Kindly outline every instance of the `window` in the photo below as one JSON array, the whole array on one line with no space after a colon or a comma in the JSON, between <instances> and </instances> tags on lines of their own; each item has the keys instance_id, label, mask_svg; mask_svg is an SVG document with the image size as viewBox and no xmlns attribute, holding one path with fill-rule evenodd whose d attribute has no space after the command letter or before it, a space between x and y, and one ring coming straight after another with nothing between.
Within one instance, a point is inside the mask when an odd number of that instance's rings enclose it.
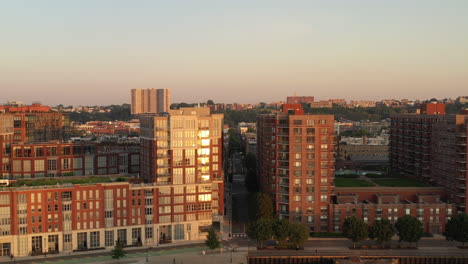
<instances>
[{"instance_id":1,"label":"window","mask_svg":"<svg viewBox=\"0 0 468 264\"><path fill-rule=\"evenodd\" d=\"M110 247L114 246L114 231L105 231L105 245L106 247Z\"/></svg>"},{"instance_id":2,"label":"window","mask_svg":"<svg viewBox=\"0 0 468 264\"><path fill-rule=\"evenodd\" d=\"M125 229L120 229L118 230L117 231L117 236L118 234L117 239L119 240L124 244L122 245L127 245L127 230Z\"/></svg>"},{"instance_id":3,"label":"window","mask_svg":"<svg viewBox=\"0 0 468 264\"><path fill-rule=\"evenodd\" d=\"M199 194L198 197L198 201L211 201L212 199L212 194Z\"/></svg>"},{"instance_id":4,"label":"window","mask_svg":"<svg viewBox=\"0 0 468 264\"><path fill-rule=\"evenodd\" d=\"M321 202L327 202L328 198L328 196L326 195L321 195Z\"/></svg>"},{"instance_id":5,"label":"window","mask_svg":"<svg viewBox=\"0 0 468 264\"><path fill-rule=\"evenodd\" d=\"M177 224L175 225L174 226L174 240L183 240L184 238L184 225L182 224Z\"/></svg>"},{"instance_id":6,"label":"window","mask_svg":"<svg viewBox=\"0 0 468 264\"><path fill-rule=\"evenodd\" d=\"M48 160L48 170L57 170L57 160Z\"/></svg>"},{"instance_id":7,"label":"window","mask_svg":"<svg viewBox=\"0 0 468 264\"><path fill-rule=\"evenodd\" d=\"M145 237L147 241L152 241L153 239L153 227L146 227L145 230Z\"/></svg>"},{"instance_id":8,"label":"window","mask_svg":"<svg viewBox=\"0 0 468 264\"><path fill-rule=\"evenodd\" d=\"M132 228L132 243L133 245L137 245L141 244L142 240L141 242L141 228Z\"/></svg>"},{"instance_id":9,"label":"window","mask_svg":"<svg viewBox=\"0 0 468 264\"><path fill-rule=\"evenodd\" d=\"M96 232L90 232L90 248L95 248L100 246L99 235L99 231L94 231Z\"/></svg>"}]
</instances>

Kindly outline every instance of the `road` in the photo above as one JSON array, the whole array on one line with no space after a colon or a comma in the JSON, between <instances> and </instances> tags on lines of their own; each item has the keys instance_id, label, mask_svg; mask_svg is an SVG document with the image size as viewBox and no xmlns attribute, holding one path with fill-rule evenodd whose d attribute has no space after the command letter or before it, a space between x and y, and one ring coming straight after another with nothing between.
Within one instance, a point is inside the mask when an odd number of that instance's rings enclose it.
<instances>
[{"instance_id":1,"label":"road","mask_svg":"<svg viewBox=\"0 0 468 264\"><path fill-rule=\"evenodd\" d=\"M353 246L352 242L346 239L323 239L313 238L305 242L304 248L307 250L314 250L318 248L340 248L345 249ZM456 248L459 244L459 243L443 240L445 239L423 238L418 242L418 248ZM253 242L246 238L234 238L231 243L232 243L239 247L254 247ZM397 240L392 240L391 242L393 247L395 247L399 244ZM366 245L372 245L372 241L366 241L361 244ZM406 243L402 243L403 247L407 245ZM468 249L466 252L468 253Z\"/></svg>"}]
</instances>

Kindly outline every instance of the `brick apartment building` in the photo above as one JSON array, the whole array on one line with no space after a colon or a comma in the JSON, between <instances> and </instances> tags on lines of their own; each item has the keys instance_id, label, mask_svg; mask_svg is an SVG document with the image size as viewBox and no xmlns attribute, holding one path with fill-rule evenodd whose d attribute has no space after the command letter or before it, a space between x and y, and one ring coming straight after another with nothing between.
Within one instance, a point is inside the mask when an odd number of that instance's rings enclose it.
<instances>
[{"instance_id":1,"label":"brick apartment building","mask_svg":"<svg viewBox=\"0 0 468 264\"><path fill-rule=\"evenodd\" d=\"M46 142L52 140L64 140L67 135L69 127L69 121L68 116L62 113L52 112L50 107L39 104L34 104L30 106L0 106L0 118L7 118L4 116L13 116L13 132L12 141L15 142L31 143L36 142Z\"/></svg>"},{"instance_id":2,"label":"brick apartment building","mask_svg":"<svg viewBox=\"0 0 468 264\"><path fill-rule=\"evenodd\" d=\"M305 115L300 104L285 104L282 108L282 113L262 115L258 117L257 132L259 169L261 177L260 184L262 191L273 195L277 212L280 218L286 218L292 221L307 224L313 232L328 231L328 210L333 187L334 155L334 117L330 115Z\"/></svg>"},{"instance_id":3,"label":"brick apartment building","mask_svg":"<svg viewBox=\"0 0 468 264\"><path fill-rule=\"evenodd\" d=\"M419 221L423 223L424 231L436 234L442 234L445 229L445 225L449 217L456 214L457 210L454 204L443 202L445 195L444 189L440 187L427 187L423 188L413 187L367 187L363 188L345 187L335 188L335 198L334 202L330 204L330 220L331 218L330 227L333 227L334 232L342 231L342 227L346 218L353 216L360 218L366 223L371 223L376 220L387 219L394 224L397 219L405 215L411 215L418 218Z\"/></svg>"},{"instance_id":4,"label":"brick apartment building","mask_svg":"<svg viewBox=\"0 0 468 264\"><path fill-rule=\"evenodd\" d=\"M114 247L116 239L122 241L125 245L144 246L155 246L161 243L177 241L203 239L206 235L206 230L212 223L212 216L218 207L222 208L222 186L215 183L201 183L159 186L154 183L148 184L132 184L120 182L77 185L70 184L34 187L0 188L0 256L22 256L56 252Z\"/></svg>"},{"instance_id":5,"label":"brick apartment building","mask_svg":"<svg viewBox=\"0 0 468 264\"><path fill-rule=\"evenodd\" d=\"M309 104L313 102L314 102L314 96L289 96L288 95L286 104Z\"/></svg>"},{"instance_id":6,"label":"brick apartment building","mask_svg":"<svg viewBox=\"0 0 468 264\"><path fill-rule=\"evenodd\" d=\"M360 217L369 224L378 219L387 218L394 224L398 218L408 214L416 217L423 223L425 231L439 234L443 232L447 218L456 213L456 207L445 193L444 188L438 187L372 187L334 188L334 165L335 161L333 116L327 115L304 115L300 105L289 105L285 104L280 114L259 115L257 128L258 152L260 183L263 192L270 193L274 199L277 213L280 218L286 218L293 222L307 224L312 232L339 232L346 218L352 216Z\"/></svg>"},{"instance_id":7,"label":"brick apartment building","mask_svg":"<svg viewBox=\"0 0 468 264\"><path fill-rule=\"evenodd\" d=\"M466 211L467 197L467 164L468 160L467 153L468 110L456 115L445 114L445 105L438 103L422 104L417 114L400 114L391 117L390 162L393 171L407 177L413 177L431 184L431 185L444 187L447 193L447 200L458 205L460 210Z\"/></svg>"},{"instance_id":8,"label":"brick apartment building","mask_svg":"<svg viewBox=\"0 0 468 264\"><path fill-rule=\"evenodd\" d=\"M69 176L87 176L113 174L136 175L140 172L139 157L139 144L85 143L74 143L50 142L31 144L24 144L12 143L4 140L5 136L0 135L0 178L16 180L21 179L32 179Z\"/></svg>"}]
</instances>

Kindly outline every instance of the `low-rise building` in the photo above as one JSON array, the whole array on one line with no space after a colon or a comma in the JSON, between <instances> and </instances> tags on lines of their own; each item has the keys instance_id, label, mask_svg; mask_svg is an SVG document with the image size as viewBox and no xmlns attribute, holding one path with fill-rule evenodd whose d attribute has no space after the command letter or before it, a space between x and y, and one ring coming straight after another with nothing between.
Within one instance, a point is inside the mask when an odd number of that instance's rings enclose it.
<instances>
[{"instance_id":1,"label":"low-rise building","mask_svg":"<svg viewBox=\"0 0 468 264\"><path fill-rule=\"evenodd\" d=\"M456 205L444 202L445 194L443 188L433 187L363 187L358 188L344 187L336 187L335 192L336 196L334 202L330 204L330 225L335 233L341 231L345 218L353 216L363 219L364 222L369 224L376 220L387 219L394 224L401 217L408 215L414 216L423 223L424 231L436 234L442 234L445 229L445 225L448 219L457 212Z\"/></svg>"},{"instance_id":2,"label":"low-rise building","mask_svg":"<svg viewBox=\"0 0 468 264\"><path fill-rule=\"evenodd\" d=\"M142 246L155 246L161 243L168 243L177 241L205 239L208 228L212 225L213 213L223 212L222 196L218 195L222 190L222 184L212 183L199 183L190 185L168 186L161 186L154 183L148 184L131 184L124 182L73 185L69 184L33 187L4 187L0 189L0 256L22 256L64 252L114 247L117 239L125 245Z\"/></svg>"}]
</instances>

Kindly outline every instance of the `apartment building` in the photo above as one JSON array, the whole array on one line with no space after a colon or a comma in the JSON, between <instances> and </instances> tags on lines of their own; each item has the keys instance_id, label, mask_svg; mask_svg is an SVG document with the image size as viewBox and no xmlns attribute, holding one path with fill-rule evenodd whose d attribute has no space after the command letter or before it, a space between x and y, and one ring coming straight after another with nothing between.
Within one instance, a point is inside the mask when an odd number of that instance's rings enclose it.
<instances>
[{"instance_id":1,"label":"apartment building","mask_svg":"<svg viewBox=\"0 0 468 264\"><path fill-rule=\"evenodd\" d=\"M449 218L457 213L456 205L444 202L445 198L445 192L443 188L439 187L370 187L361 188L349 187L337 187L335 190L335 197L334 202L330 204L330 219L334 219L331 223L334 232L341 232L343 224L347 217L355 216L361 219L366 223L371 224L376 220L387 219L393 223L405 215L410 215L416 217L423 225L424 231L434 234L442 234L445 229L445 225Z\"/></svg>"},{"instance_id":2,"label":"apartment building","mask_svg":"<svg viewBox=\"0 0 468 264\"><path fill-rule=\"evenodd\" d=\"M0 116L12 116L13 120L9 119L13 127L13 132L12 141L25 143L44 142L52 140L63 140L67 137L69 128L69 121L68 116L62 113L51 112L50 107L38 104L34 104L30 106L0 106ZM2 126L12 126L3 122L6 120L4 117Z\"/></svg>"},{"instance_id":3,"label":"apartment building","mask_svg":"<svg viewBox=\"0 0 468 264\"><path fill-rule=\"evenodd\" d=\"M390 163L393 171L403 176L413 177L437 186L445 187L448 201L458 204L458 210L466 211L467 197L467 164L468 160L467 151L468 111L464 110L461 114L453 115L445 114L445 105L438 103L422 104L421 109L415 114L404 114L396 115L391 118L390 145Z\"/></svg>"},{"instance_id":4,"label":"apartment building","mask_svg":"<svg viewBox=\"0 0 468 264\"><path fill-rule=\"evenodd\" d=\"M288 104L309 104L313 102L314 102L314 96L288 96L286 102Z\"/></svg>"},{"instance_id":5,"label":"apartment building","mask_svg":"<svg viewBox=\"0 0 468 264\"><path fill-rule=\"evenodd\" d=\"M48 177L83 176L114 174L136 175L140 172L139 157L139 144L93 143L80 143L48 142L32 144L20 144L12 141L12 132L2 135L0 132L0 176L4 179L34 179Z\"/></svg>"},{"instance_id":6,"label":"apartment building","mask_svg":"<svg viewBox=\"0 0 468 264\"><path fill-rule=\"evenodd\" d=\"M192 189L199 185L204 184L213 190L218 190L211 196L206 198L205 202L212 202L210 219L192 219L194 225L207 226L207 223L217 226L222 224L224 212L224 196L223 149L223 136L222 132L223 114L211 114L208 107L200 107L198 108L183 108L158 115L146 115L140 116L140 147L141 177L148 182L163 186ZM183 200L186 206L190 200ZM175 223L178 219L172 219Z\"/></svg>"},{"instance_id":7,"label":"apartment building","mask_svg":"<svg viewBox=\"0 0 468 264\"><path fill-rule=\"evenodd\" d=\"M271 194L274 198L277 213L280 218L286 218L293 222L303 223L309 226L311 232L329 231L329 206L333 190L334 166L334 117L330 115L305 115L300 104L283 104L281 114L272 114L260 115L257 120L257 133L260 185L263 192Z\"/></svg>"},{"instance_id":8,"label":"apartment building","mask_svg":"<svg viewBox=\"0 0 468 264\"><path fill-rule=\"evenodd\" d=\"M131 89L131 114L159 113L168 112L170 108L170 94L169 89L157 89L152 88L148 89Z\"/></svg>"},{"instance_id":9,"label":"apartment building","mask_svg":"<svg viewBox=\"0 0 468 264\"><path fill-rule=\"evenodd\" d=\"M67 184L62 185L14 188L10 187L0 188L0 256L8 256L12 254L16 256L37 255L48 253L70 252L76 250L112 248L117 240L129 246L157 246L158 244L179 241L204 239L208 228L212 225L212 217L218 206L222 208L222 188L216 183L201 183L160 186L154 183L146 184L131 184L123 182L75 185Z\"/></svg>"}]
</instances>

